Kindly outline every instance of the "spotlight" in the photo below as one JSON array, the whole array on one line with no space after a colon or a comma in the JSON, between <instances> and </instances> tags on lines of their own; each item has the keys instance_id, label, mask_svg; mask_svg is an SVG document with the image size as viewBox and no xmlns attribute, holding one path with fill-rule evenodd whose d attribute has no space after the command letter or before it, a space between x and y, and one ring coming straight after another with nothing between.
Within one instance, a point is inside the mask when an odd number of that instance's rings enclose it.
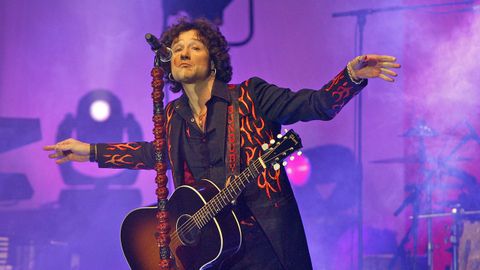
<instances>
[{"instance_id":1,"label":"spotlight","mask_svg":"<svg viewBox=\"0 0 480 270\"><path fill-rule=\"evenodd\" d=\"M125 140L130 141L143 141L143 137L140 125L131 113L124 113L121 100L110 91L101 89L88 92L79 99L76 114L67 114L59 126L57 132L56 141L60 141L68 138L74 136L81 141L89 142L93 143L98 142L117 142ZM130 185L135 182L138 172L127 170L122 171L113 175L101 177L98 175L93 176L78 170L81 166L75 167L70 163L60 165L61 175L67 185L101 185L104 187L111 184L120 185Z\"/></svg>"},{"instance_id":2,"label":"spotlight","mask_svg":"<svg viewBox=\"0 0 480 270\"><path fill-rule=\"evenodd\" d=\"M90 106L90 115L92 119L98 122L103 122L107 120L110 116L110 104L104 100L95 100Z\"/></svg>"}]
</instances>

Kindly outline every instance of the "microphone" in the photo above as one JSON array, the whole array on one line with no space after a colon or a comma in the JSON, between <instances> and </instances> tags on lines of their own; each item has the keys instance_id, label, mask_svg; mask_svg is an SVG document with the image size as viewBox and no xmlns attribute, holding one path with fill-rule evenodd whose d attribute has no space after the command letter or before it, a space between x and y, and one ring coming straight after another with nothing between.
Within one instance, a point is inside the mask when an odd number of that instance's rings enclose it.
<instances>
[{"instance_id":1,"label":"microphone","mask_svg":"<svg viewBox=\"0 0 480 270\"><path fill-rule=\"evenodd\" d=\"M159 40L152 34L148 33L144 36L147 42L155 53L159 53L160 57L161 62L168 62L170 61L172 56L172 52L170 48L159 42Z\"/></svg>"}]
</instances>

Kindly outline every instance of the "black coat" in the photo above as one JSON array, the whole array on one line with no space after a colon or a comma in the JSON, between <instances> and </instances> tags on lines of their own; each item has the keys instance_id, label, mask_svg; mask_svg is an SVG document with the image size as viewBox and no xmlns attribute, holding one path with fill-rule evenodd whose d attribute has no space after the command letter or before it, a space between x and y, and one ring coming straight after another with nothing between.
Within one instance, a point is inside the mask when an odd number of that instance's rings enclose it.
<instances>
[{"instance_id":1,"label":"black coat","mask_svg":"<svg viewBox=\"0 0 480 270\"><path fill-rule=\"evenodd\" d=\"M226 136L227 116L227 109L230 99L229 91L236 91L239 103L241 146L241 165L242 169L261 155L261 144L267 142L280 132L281 125L291 124L299 121L322 120L330 120L340 111L343 106L367 84L366 80L360 84L352 83L345 68L331 81L319 90L302 89L296 92L267 83L263 80L255 77L237 85L229 85L216 81L212 94L225 98L229 102L217 102L215 106L213 120L220 129L216 131ZM285 269L308 269L312 268L303 226L293 192L284 169L277 171L270 169L258 177L256 184L251 184L243 194L245 202L268 238ZM97 144L99 167L149 169L154 167L153 146L149 143L141 142L122 144ZM183 184L185 179L185 159L180 148L182 135L191 114L186 114L184 110L186 97L184 96L171 102L166 106L168 155L176 187ZM224 170L220 169L215 175L214 182L224 181ZM225 153L226 142L219 144L219 153Z\"/></svg>"}]
</instances>

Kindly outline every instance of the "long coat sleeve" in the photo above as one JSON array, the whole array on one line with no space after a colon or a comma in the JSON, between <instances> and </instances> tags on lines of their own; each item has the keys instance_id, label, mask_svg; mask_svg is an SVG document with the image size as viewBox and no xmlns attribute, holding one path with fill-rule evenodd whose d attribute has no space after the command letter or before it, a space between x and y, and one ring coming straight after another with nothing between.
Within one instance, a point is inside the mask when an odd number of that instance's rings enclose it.
<instances>
[{"instance_id":1,"label":"long coat sleeve","mask_svg":"<svg viewBox=\"0 0 480 270\"><path fill-rule=\"evenodd\" d=\"M271 139L280 132L281 125L291 124L300 121L323 120L331 120L367 83L366 79L360 84L354 83L349 77L345 68L328 83L318 90L306 89L295 91L270 84L256 76L237 85L229 85L216 81L213 91L236 92L234 96L238 97L240 125L240 156L242 170L261 155L261 145ZM249 185L241 196L265 233L280 261L285 269L312 269L308 248L302 223L295 198L284 168L276 171L270 168L259 175L254 184ZM121 144L97 144L98 154L98 162L100 167L141 169L153 168L154 160L154 153L151 143L144 142ZM166 108L166 130L168 154L175 187L184 184L186 176L186 160L181 151L181 138L187 121L182 116L180 99L169 102ZM223 119L219 125L226 123L227 107L223 106L214 110ZM225 145L225 141L217 143Z\"/></svg>"}]
</instances>

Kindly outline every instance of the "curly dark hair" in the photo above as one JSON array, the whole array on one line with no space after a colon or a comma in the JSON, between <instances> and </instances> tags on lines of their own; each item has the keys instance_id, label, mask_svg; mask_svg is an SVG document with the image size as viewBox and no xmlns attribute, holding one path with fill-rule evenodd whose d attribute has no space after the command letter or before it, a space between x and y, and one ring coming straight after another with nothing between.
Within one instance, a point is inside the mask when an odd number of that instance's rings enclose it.
<instances>
[{"instance_id":1,"label":"curly dark hair","mask_svg":"<svg viewBox=\"0 0 480 270\"><path fill-rule=\"evenodd\" d=\"M227 83L231 80L232 74L232 67L230 61L229 49L227 41L217 26L206 19L202 18L200 19L190 20L187 18L181 18L177 23L169 27L162 35L159 41L169 47L171 47L173 41L183 32L194 30L198 31L200 40L205 44L209 52L210 60L213 61L216 72L216 79L223 82ZM165 80L170 86L171 91L175 93L179 92L182 88L182 85L178 82L171 80L168 75L171 73L171 69L170 62L163 63L162 61L161 66L165 72Z\"/></svg>"}]
</instances>

